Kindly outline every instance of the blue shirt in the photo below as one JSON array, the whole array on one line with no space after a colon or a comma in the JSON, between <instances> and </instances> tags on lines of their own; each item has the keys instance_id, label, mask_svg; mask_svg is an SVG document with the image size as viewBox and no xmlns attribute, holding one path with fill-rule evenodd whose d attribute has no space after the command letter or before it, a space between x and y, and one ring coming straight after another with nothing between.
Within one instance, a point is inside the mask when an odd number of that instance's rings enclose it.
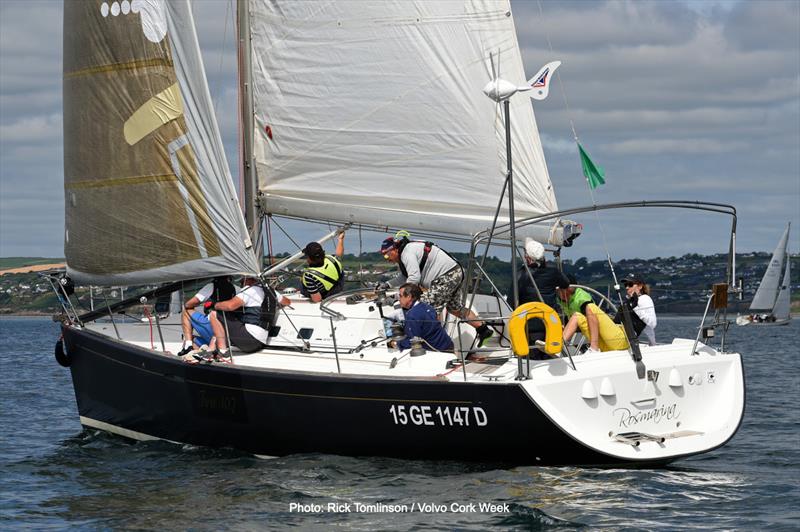
<instances>
[{"instance_id":1,"label":"blue shirt","mask_svg":"<svg viewBox=\"0 0 800 532\"><path fill-rule=\"evenodd\" d=\"M398 347L402 349L406 349L410 348L410 339L416 336L424 340L430 345L423 344L423 348L430 349L432 348L438 351L445 351L452 350L454 346L452 339L449 337L438 320L434 308L423 302L417 301L410 309L404 310L405 318L404 330L406 338L397 343Z\"/></svg>"}]
</instances>

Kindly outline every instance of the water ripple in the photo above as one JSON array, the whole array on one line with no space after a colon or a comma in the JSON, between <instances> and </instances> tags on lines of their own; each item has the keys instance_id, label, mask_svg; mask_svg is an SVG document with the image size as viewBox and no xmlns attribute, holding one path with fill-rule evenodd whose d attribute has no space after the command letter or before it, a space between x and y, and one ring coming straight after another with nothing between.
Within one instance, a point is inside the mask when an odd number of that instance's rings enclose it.
<instances>
[{"instance_id":1,"label":"water ripple","mask_svg":"<svg viewBox=\"0 0 800 532\"><path fill-rule=\"evenodd\" d=\"M797 408L799 372L794 345L800 326L800 320L779 328L732 328L733 345L744 353L748 384L748 405L740 432L724 448L656 470L522 467L305 454L265 460L229 449L213 449L162 442L133 443L95 430L80 429L69 374L52 361L52 346L59 333L51 321L0 318L0 335L16 350L0 352L4 381L0 391L0 468L0 528L183 529L220 529L243 530L283 528L361 530L481 530L492 527L514 530L580 529L625 530L695 529L800 530L799 417ZM673 329L691 329L697 320L673 318L660 321L659 332L665 339ZM413 509L404 513L357 511L358 505ZM471 511L470 504L508 505L508 512ZM497 451L520 452L501 444ZM292 505L307 505L306 511L297 511ZM424 512L414 505L433 504Z\"/></svg>"}]
</instances>

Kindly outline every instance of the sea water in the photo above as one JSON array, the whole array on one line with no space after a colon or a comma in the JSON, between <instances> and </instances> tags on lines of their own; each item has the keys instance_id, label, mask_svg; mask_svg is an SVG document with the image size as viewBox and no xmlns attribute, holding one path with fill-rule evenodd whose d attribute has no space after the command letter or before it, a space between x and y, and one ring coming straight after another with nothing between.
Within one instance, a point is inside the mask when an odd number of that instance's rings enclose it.
<instances>
[{"instance_id":1,"label":"sea water","mask_svg":"<svg viewBox=\"0 0 800 532\"><path fill-rule=\"evenodd\" d=\"M164 442L134 443L80 427L69 372L55 363L52 349L60 333L49 318L1 318L0 323L2 379L0 390L0 529L42 528L135 529L312 529L381 530L458 529L481 530L494 526L506 529L685 529L800 530L800 436L798 348L799 318L786 327L731 327L728 346L744 354L747 384L747 407L741 429L725 447L656 469L603 469L568 467L505 467L497 465L302 454L267 460L230 450L201 448ZM693 339L700 319L659 316L658 337L662 342L676 334ZM526 451L519 441L497 441L495 447L476 449L490 461Z\"/></svg>"}]
</instances>

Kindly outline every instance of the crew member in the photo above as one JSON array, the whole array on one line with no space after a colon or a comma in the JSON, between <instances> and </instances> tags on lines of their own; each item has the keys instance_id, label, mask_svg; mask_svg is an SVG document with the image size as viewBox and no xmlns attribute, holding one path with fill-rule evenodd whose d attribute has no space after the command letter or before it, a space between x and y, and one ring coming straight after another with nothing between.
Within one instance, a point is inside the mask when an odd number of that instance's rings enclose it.
<instances>
[{"instance_id":1,"label":"crew member","mask_svg":"<svg viewBox=\"0 0 800 532\"><path fill-rule=\"evenodd\" d=\"M650 293L649 286L639 277L633 274L629 274L623 280L631 307L636 315L646 325L638 334L639 338L642 338L651 346L656 344L655 333L655 328L657 325L657 318L653 301L649 294Z\"/></svg>"},{"instance_id":2,"label":"crew member","mask_svg":"<svg viewBox=\"0 0 800 532\"><path fill-rule=\"evenodd\" d=\"M410 338L417 337L423 340L427 348L438 351L452 351L454 346L452 339L448 336L437 318L436 311L428 304L420 300L423 292L418 285L411 283L405 283L400 288L398 293L400 302L404 315L404 332L405 338L397 342L389 341L390 348L395 346L401 349L410 349Z\"/></svg>"},{"instance_id":3,"label":"crew member","mask_svg":"<svg viewBox=\"0 0 800 532\"><path fill-rule=\"evenodd\" d=\"M524 257L528 268L522 267L518 279L518 301L520 305L529 302L541 301L552 308L556 309L557 299L557 289L567 289L570 284L569 280L563 272L554 267L547 265L545 258L545 250L542 244L530 238L525 238ZM541 319L530 319L527 323L528 342L531 346L535 345L536 340L545 340L545 325ZM533 348L529 358L536 360L544 360L552 358L540 350ZM510 295L507 299L509 306L513 307L513 301Z\"/></svg>"},{"instance_id":4,"label":"crew member","mask_svg":"<svg viewBox=\"0 0 800 532\"><path fill-rule=\"evenodd\" d=\"M229 276L218 276L205 285L190 299L185 303L181 316L182 330L184 339L182 348L176 355L183 356L205 344L214 349L214 343L213 332L207 314L201 310L191 312L205 302L213 302L227 300L235 295L236 290L232 283ZM192 335L194 330L197 335Z\"/></svg>"},{"instance_id":5,"label":"crew member","mask_svg":"<svg viewBox=\"0 0 800 532\"><path fill-rule=\"evenodd\" d=\"M277 309L277 305L286 306L290 305L290 300L283 296L279 304L274 293L271 289L266 293L255 277L244 277L242 288L238 290L235 296L227 300L210 305L209 319L216 339L216 348L212 353L215 358L229 358L229 343L246 353L251 353L260 349L265 345L268 335L269 322ZM230 338L226 336L226 323L227 328ZM242 313L233 312L241 309Z\"/></svg>"},{"instance_id":6,"label":"crew member","mask_svg":"<svg viewBox=\"0 0 800 532\"><path fill-rule=\"evenodd\" d=\"M611 318L596 305L589 294L579 287L571 286L565 289L558 289L559 303L568 320L563 332L563 340L568 343L578 329L590 342L588 352L596 352L627 349L629 345L622 326L614 323ZM572 285L576 284L575 277L569 277Z\"/></svg>"},{"instance_id":7,"label":"crew member","mask_svg":"<svg viewBox=\"0 0 800 532\"><path fill-rule=\"evenodd\" d=\"M445 307L452 314L463 319L467 319L469 324L475 328L478 340L478 345L482 347L493 334L493 330L480 320L476 314L462 305L462 293L464 277L463 269L448 253L431 242L410 241L404 236L399 239L392 237L386 238L379 249L385 259L398 265L399 274L387 284L391 286L398 286L404 283L418 284L425 291L419 300L432 306L440 316Z\"/></svg>"},{"instance_id":8,"label":"crew member","mask_svg":"<svg viewBox=\"0 0 800 532\"><path fill-rule=\"evenodd\" d=\"M341 291L344 279L341 262L344 251L344 231L338 234L335 256L326 255L321 245L317 242L311 242L303 250L306 256L308 266L303 270L302 279L302 293L314 302L319 302L332 294Z\"/></svg>"}]
</instances>

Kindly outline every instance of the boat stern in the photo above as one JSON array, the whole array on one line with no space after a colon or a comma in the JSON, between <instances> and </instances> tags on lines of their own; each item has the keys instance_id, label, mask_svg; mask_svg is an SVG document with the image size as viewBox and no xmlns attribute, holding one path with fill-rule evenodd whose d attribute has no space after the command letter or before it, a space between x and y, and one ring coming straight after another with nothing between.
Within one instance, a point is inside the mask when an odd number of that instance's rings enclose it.
<instances>
[{"instance_id":1,"label":"boat stern","mask_svg":"<svg viewBox=\"0 0 800 532\"><path fill-rule=\"evenodd\" d=\"M627 352L613 352L575 357L575 371L564 359L564 364L543 364L532 369L531 378L523 384L525 391L555 424L580 443L615 460L651 462L668 462L677 458L709 451L724 444L736 433L744 413L745 385L741 356L736 353L723 353L700 343L695 355L691 354L694 340L675 340L672 344L642 348L645 377L639 378L633 361Z\"/></svg>"}]
</instances>

